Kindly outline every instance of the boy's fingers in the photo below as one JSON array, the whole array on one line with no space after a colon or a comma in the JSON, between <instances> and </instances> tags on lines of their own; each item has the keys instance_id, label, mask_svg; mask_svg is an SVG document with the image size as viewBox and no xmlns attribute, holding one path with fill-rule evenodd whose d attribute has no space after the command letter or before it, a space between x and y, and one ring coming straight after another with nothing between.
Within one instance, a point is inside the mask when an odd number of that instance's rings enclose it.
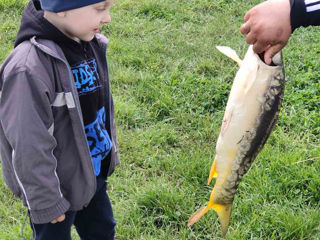
<instances>
[{"instance_id":1,"label":"boy's fingers","mask_svg":"<svg viewBox=\"0 0 320 240\"><path fill-rule=\"evenodd\" d=\"M54 224L58 222L61 222L65 220L65 214L64 214L58 218L53 220L53 221L50 222L53 224Z\"/></svg>"},{"instance_id":2,"label":"boy's fingers","mask_svg":"<svg viewBox=\"0 0 320 240\"><path fill-rule=\"evenodd\" d=\"M65 214L64 214L58 218L57 221L60 222L64 221L65 219Z\"/></svg>"}]
</instances>

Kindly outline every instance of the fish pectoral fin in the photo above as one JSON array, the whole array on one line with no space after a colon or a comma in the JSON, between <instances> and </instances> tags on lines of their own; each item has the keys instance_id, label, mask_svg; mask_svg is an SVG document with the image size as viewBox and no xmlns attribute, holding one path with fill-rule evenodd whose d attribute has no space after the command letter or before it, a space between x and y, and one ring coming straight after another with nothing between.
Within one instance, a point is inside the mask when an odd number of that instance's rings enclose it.
<instances>
[{"instance_id":1,"label":"fish pectoral fin","mask_svg":"<svg viewBox=\"0 0 320 240\"><path fill-rule=\"evenodd\" d=\"M208 186L214 177L215 179L218 175L216 168L216 158L215 158L211 167L211 168L208 180Z\"/></svg>"},{"instance_id":2,"label":"fish pectoral fin","mask_svg":"<svg viewBox=\"0 0 320 240\"><path fill-rule=\"evenodd\" d=\"M228 204L224 205L220 204L213 204L212 207L217 213L219 217L222 231L222 235L224 238L226 234L229 226L230 214L231 214L232 204Z\"/></svg>"},{"instance_id":3,"label":"fish pectoral fin","mask_svg":"<svg viewBox=\"0 0 320 240\"><path fill-rule=\"evenodd\" d=\"M222 46L216 46L216 47L219 51L233 60L238 63L238 64L241 68L242 62L242 61L237 54L235 50L231 49L230 47Z\"/></svg>"},{"instance_id":4,"label":"fish pectoral fin","mask_svg":"<svg viewBox=\"0 0 320 240\"><path fill-rule=\"evenodd\" d=\"M199 221L201 217L205 215L210 209L211 207L210 202L207 207L203 207L198 210L189 218L188 223L188 227L192 226L195 223Z\"/></svg>"}]
</instances>

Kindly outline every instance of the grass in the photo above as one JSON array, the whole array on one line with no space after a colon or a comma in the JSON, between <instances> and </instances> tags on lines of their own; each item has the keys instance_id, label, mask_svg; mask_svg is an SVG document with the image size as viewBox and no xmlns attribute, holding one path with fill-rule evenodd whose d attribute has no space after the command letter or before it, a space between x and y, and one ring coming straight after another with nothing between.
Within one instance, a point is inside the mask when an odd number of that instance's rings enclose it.
<instances>
[{"instance_id":1,"label":"grass","mask_svg":"<svg viewBox=\"0 0 320 240\"><path fill-rule=\"evenodd\" d=\"M198 207L206 204L212 187L205 185L214 154L214 149L229 91L237 68L236 64L215 50L216 45L231 46L242 57L248 48L239 30L245 12L260 1L211 0L162 0L158 1L144 0L117 0L112 11L113 24L103 28L103 32L110 40L108 55L117 122L120 154L122 163L111 178L109 194L112 201L117 222L117 240L220 239L220 228L216 213L211 211L192 228L186 226L187 219ZM319 209L320 191L320 111L320 72L319 68L320 32L318 28L297 29L283 52L287 82L284 101L278 124L258 158L240 184L234 203L227 239L306 239L320 239L320 213ZM8 240L19 239L20 229L24 221L26 211L21 205L20 201L13 197L1 178L0 183L0 239ZM10 53L19 25L20 16L25 3L21 0L0 0L0 63ZM25 237L31 239L31 230L26 223ZM73 230L74 240L78 238Z\"/></svg>"}]
</instances>

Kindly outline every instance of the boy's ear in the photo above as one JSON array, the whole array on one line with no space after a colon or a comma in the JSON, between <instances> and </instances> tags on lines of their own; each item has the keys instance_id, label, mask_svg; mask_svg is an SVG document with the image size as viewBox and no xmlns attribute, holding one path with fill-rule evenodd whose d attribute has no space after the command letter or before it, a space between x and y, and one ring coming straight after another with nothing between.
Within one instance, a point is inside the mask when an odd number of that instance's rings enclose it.
<instances>
[{"instance_id":1,"label":"boy's ear","mask_svg":"<svg viewBox=\"0 0 320 240\"><path fill-rule=\"evenodd\" d=\"M66 11L62 11L64 12L59 12L56 14L60 17L65 17L66 15Z\"/></svg>"}]
</instances>

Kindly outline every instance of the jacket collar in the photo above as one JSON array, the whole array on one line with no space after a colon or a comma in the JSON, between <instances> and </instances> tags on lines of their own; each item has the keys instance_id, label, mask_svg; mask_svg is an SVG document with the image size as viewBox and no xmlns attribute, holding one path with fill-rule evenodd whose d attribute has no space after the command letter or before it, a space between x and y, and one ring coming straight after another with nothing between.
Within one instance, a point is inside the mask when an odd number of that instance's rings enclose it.
<instances>
[{"instance_id":1,"label":"jacket collar","mask_svg":"<svg viewBox=\"0 0 320 240\"><path fill-rule=\"evenodd\" d=\"M31 44L32 44L45 53L49 55L62 61L67 64L67 61L65 57L61 48L54 42L50 40L44 39L40 39L35 36L30 39ZM108 40L104 35L100 34L96 34L95 36L99 44L103 51L104 52L106 52L108 43Z\"/></svg>"}]
</instances>

